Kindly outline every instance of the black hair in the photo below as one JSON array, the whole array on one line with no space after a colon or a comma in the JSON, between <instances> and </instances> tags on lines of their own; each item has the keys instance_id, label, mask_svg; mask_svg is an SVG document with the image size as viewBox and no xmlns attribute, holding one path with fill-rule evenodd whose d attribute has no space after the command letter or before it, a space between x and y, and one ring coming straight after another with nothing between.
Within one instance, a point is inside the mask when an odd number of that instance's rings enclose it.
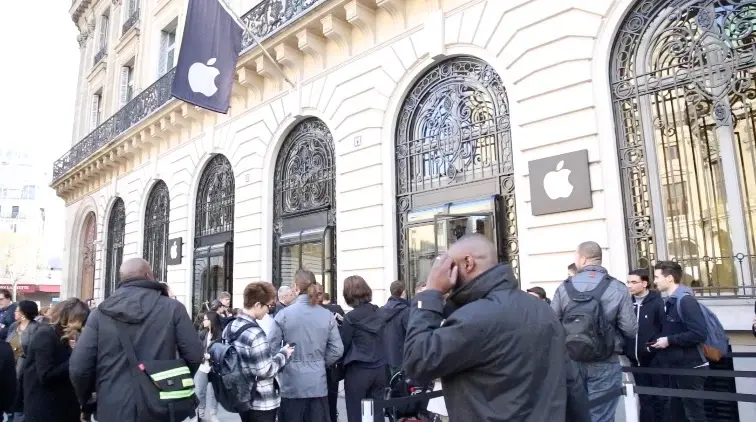
<instances>
[{"instance_id":1,"label":"black hair","mask_svg":"<svg viewBox=\"0 0 756 422\"><path fill-rule=\"evenodd\" d=\"M655 270L660 270L663 276L672 276L675 284L679 284L681 282L683 273L682 268L677 262L671 261L658 261L654 267Z\"/></svg>"},{"instance_id":2,"label":"black hair","mask_svg":"<svg viewBox=\"0 0 756 422\"><path fill-rule=\"evenodd\" d=\"M23 300L18 302L17 307L18 311L29 321L34 320L39 314L39 309L37 303L32 301L27 300Z\"/></svg>"}]
</instances>

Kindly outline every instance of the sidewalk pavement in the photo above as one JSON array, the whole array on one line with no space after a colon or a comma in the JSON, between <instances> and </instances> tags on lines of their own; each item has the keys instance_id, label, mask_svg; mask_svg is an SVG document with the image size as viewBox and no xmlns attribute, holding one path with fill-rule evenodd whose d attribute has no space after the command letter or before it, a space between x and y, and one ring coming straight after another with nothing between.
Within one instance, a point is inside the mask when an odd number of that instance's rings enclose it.
<instances>
[{"instance_id":1,"label":"sidewalk pavement","mask_svg":"<svg viewBox=\"0 0 756 422\"><path fill-rule=\"evenodd\" d=\"M238 414L231 414L220 408L219 411L218 418L219 422L239 422L240 420ZM339 399L338 407L339 417L338 422L347 422L345 403L342 395Z\"/></svg>"}]
</instances>

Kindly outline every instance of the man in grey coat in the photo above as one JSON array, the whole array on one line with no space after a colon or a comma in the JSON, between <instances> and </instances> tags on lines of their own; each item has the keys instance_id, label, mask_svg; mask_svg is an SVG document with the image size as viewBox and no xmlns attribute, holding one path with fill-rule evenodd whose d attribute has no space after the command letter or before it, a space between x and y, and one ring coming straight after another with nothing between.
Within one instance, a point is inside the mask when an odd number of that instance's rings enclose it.
<instances>
[{"instance_id":1,"label":"man in grey coat","mask_svg":"<svg viewBox=\"0 0 756 422\"><path fill-rule=\"evenodd\" d=\"M580 244L577 248L575 262L577 273L559 286L554 295L551 305L561 321L571 300L566 290L565 283L570 281L577 291L584 292L594 290L605 277L610 278L610 283L600 300L605 319L609 323L614 340L614 354L604 361L592 362L578 362L578 367L584 380L590 401L622 387L622 370L618 355L623 353L625 338L633 338L637 332L637 322L631 297L624 283L611 277L602 265L602 249L597 243L588 241ZM613 422L619 398L590 409L592 422Z\"/></svg>"}]
</instances>

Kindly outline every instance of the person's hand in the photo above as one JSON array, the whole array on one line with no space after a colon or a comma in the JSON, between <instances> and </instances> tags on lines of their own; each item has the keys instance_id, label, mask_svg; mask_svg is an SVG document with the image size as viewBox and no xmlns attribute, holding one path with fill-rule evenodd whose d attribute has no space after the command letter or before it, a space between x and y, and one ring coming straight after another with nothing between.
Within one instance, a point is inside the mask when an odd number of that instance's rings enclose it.
<instances>
[{"instance_id":1,"label":"person's hand","mask_svg":"<svg viewBox=\"0 0 756 422\"><path fill-rule=\"evenodd\" d=\"M651 348L660 349L665 349L669 346L669 342L667 337L660 337L655 343L650 346Z\"/></svg>"},{"instance_id":2,"label":"person's hand","mask_svg":"<svg viewBox=\"0 0 756 422\"><path fill-rule=\"evenodd\" d=\"M210 355L209 353L205 353L204 355L204 359L207 360L209 360L211 356Z\"/></svg>"},{"instance_id":3,"label":"person's hand","mask_svg":"<svg viewBox=\"0 0 756 422\"><path fill-rule=\"evenodd\" d=\"M76 344L76 340L69 340L68 343L70 348L73 349L75 348Z\"/></svg>"},{"instance_id":4,"label":"person's hand","mask_svg":"<svg viewBox=\"0 0 756 422\"><path fill-rule=\"evenodd\" d=\"M344 317L337 313L334 313L333 315L335 320L339 322L343 322Z\"/></svg>"},{"instance_id":5,"label":"person's hand","mask_svg":"<svg viewBox=\"0 0 756 422\"><path fill-rule=\"evenodd\" d=\"M281 351L286 355L287 359L291 357L294 352L295 348L294 347L287 344L287 345L284 346Z\"/></svg>"},{"instance_id":6,"label":"person's hand","mask_svg":"<svg viewBox=\"0 0 756 422\"><path fill-rule=\"evenodd\" d=\"M426 289L431 290L435 290L445 294L452 290L457 283L458 269L452 258L448 254L443 254L436 259L429 273L426 283Z\"/></svg>"}]
</instances>

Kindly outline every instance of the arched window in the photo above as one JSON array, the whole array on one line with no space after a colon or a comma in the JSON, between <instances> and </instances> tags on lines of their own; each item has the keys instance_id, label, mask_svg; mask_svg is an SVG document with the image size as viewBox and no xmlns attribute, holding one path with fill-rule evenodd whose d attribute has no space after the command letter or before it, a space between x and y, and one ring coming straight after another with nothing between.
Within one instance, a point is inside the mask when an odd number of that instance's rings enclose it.
<instances>
[{"instance_id":1,"label":"arched window","mask_svg":"<svg viewBox=\"0 0 756 422\"><path fill-rule=\"evenodd\" d=\"M648 266L661 259L674 259L680 262L692 284L700 293L716 295L753 294L752 290L739 287L753 284L753 265L756 246L756 152L753 146L756 139L756 88L754 50L756 43L756 4L726 0L637 1L622 23L614 44L610 73L630 262L631 266ZM685 244L696 245L696 254L678 254Z\"/></svg>"},{"instance_id":2,"label":"arched window","mask_svg":"<svg viewBox=\"0 0 756 422\"><path fill-rule=\"evenodd\" d=\"M497 244L500 260L511 262L517 275L519 269L513 162L508 101L502 80L492 67L479 59L462 56L448 59L429 69L415 84L406 97L399 114L395 137L399 277L408 285L410 293L417 282L425 279L435 257L464 234L474 232L484 234Z\"/></svg>"},{"instance_id":3,"label":"arched window","mask_svg":"<svg viewBox=\"0 0 756 422\"><path fill-rule=\"evenodd\" d=\"M168 189L166 184L161 180L154 185L148 197L145 214L144 234L143 257L150 263L153 273L158 280L163 281L167 281L167 268L166 261L168 244L169 226L170 202Z\"/></svg>"},{"instance_id":4,"label":"arched window","mask_svg":"<svg viewBox=\"0 0 756 422\"><path fill-rule=\"evenodd\" d=\"M195 317L204 310L207 304L218 297L221 292L226 291L233 294L233 248L235 197L235 181L232 166L225 156L219 154L210 159L201 176L198 188L195 213L193 308Z\"/></svg>"},{"instance_id":5,"label":"arched window","mask_svg":"<svg viewBox=\"0 0 756 422\"><path fill-rule=\"evenodd\" d=\"M336 268L335 249L335 158L332 134L325 124L317 118L308 118L295 126L287 136L282 145L277 157L274 184L273 252L274 272L273 278L276 285L289 284L293 281L293 275L300 268L305 268L313 272L333 299L337 300L335 274Z\"/></svg>"},{"instance_id":6,"label":"arched window","mask_svg":"<svg viewBox=\"0 0 756 422\"><path fill-rule=\"evenodd\" d=\"M105 298L109 297L115 289L119 281L119 271L123 258L123 253L125 233L125 206L122 198L117 198L112 207L107 226L107 247L106 252L107 256L105 280L104 281L104 294Z\"/></svg>"},{"instance_id":7,"label":"arched window","mask_svg":"<svg viewBox=\"0 0 756 422\"><path fill-rule=\"evenodd\" d=\"M96 217L94 212L89 212L84 221L82 237L81 268L81 287L79 296L83 301L94 297L94 283L96 255L96 247L95 243L96 237Z\"/></svg>"}]
</instances>

